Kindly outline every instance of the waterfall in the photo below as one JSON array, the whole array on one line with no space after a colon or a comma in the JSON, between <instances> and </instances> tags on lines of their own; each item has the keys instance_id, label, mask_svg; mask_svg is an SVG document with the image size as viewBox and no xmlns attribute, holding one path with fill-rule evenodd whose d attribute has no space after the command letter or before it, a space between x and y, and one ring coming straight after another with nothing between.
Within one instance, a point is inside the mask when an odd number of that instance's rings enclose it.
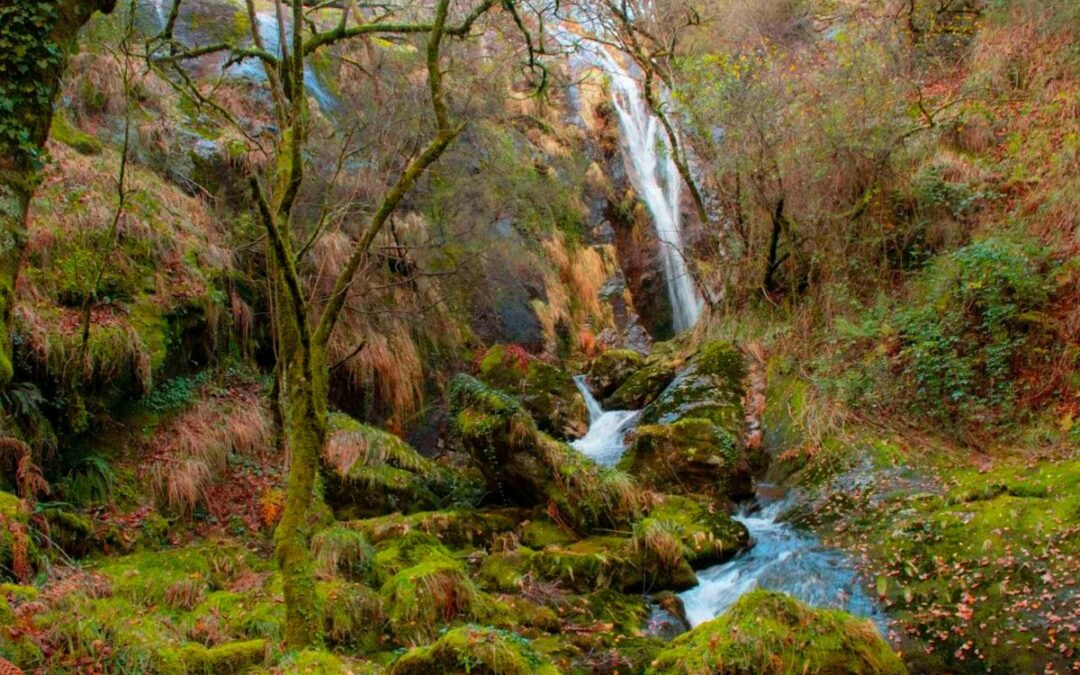
<instances>
[{"instance_id":1,"label":"waterfall","mask_svg":"<svg viewBox=\"0 0 1080 675\"><path fill-rule=\"evenodd\" d=\"M601 465L613 466L618 462L625 450L625 436L635 423L640 411L605 411L585 384L585 377L579 374L574 380L586 403L590 417L590 425L586 435L570 444Z\"/></svg>"},{"instance_id":2,"label":"waterfall","mask_svg":"<svg viewBox=\"0 0 1080 675\"><path fill-rule=\"evenodd\" d=\"M557 40L565 46L575 47L591 66L599 68L610 76L612 101L618 117L623 155L627 163L631 183L651 215L660 244L662 265L673 316L673 329L678 333L693 327L699 317L703 304L688 267L682 241L680 199L683 186L663 127L649 109L639 82L604 47L580 41L568 31L559 30L554 33Z\"/></svg>"},{"instance_id":3,"label":"waterfall","mask_svg":"<svg viewBox=\"0 0 1080 675\"><path fill-rule=\"evenodd\" d=\"M281 37L276 16L268 11L258 11L256 15L256 27L265 50L272 54L281 54ZM303 79L306 91L315 98L320 108L325 111L333 110L337 103L335 96L324 87L310 63L305 63ZM266 80L265 64L257 58L247 58L229 68L234 75L254 81L262 81ZM286 20L285 29L285 40L292 41L292 25Z\"/></svg>"}]
</instances>

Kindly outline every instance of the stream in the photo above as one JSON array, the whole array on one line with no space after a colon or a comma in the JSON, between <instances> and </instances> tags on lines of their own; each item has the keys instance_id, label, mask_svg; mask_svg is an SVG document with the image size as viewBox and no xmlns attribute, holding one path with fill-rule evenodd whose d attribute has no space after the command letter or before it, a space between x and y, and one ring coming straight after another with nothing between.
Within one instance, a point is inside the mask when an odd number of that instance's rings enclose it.
<instances>
[{"instance_id":1,"label":"stream","mask_svg":"<svg viewBox=\"0 0 1080 675\"><path fill-rule=\"evenodd\" d=\"M722 614L744 594L758 588L783 592L813 606L839 609L874 620L883 635L888 633L884 614L863 588L862 580L844 552L823 546L812 533L798 529L778 519L791 498L771 499L761 495L756 499L740 504L733 517L748 528L752 546L726 562L697 571L698 585L680 594L691 628ZM615 466L626 449L626 437L636 424L640 411L604 411L585 383L585 377L579 375L574 379L589 409L590 425L587 435L571 444L603 466ZM661 610L650 623L670 621Z\"/></svg>"}]
</instances>

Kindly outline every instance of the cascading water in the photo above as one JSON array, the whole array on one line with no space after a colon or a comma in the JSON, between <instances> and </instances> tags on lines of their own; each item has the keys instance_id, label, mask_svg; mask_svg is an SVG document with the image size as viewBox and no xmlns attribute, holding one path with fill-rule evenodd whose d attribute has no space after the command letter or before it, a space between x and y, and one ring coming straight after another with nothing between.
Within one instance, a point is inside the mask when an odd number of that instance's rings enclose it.
<instances>
[{"instance_id":1,"label":"cascading water","mask_svg":"<svg viewBox=\"0 0 1080 675\"><path fill-rule=\"evenodd\" d=\"M256 27L265 50L272 54L281 54L281 32L275 15L265 11L256 12ZM304 65L304 85L308 93L315 98L322 110L331 110L336 104L336 98L322 84L309 64ZM247 58L229 69L235 75L255 81L262 81L266 79L265 65L259 60L254 58ZM292 40L291 25L287 21L284 32L286 41Z\"/></svg>"},{"instance_id":2,"label":"cascading water","mask_svg":"<svg viewBox=\"0 0 1080 675\"><path fill-rule=\"evenodd\" d=\"M785 503L779 500L750 513L747 505L734 517L748 527L754 546L727 562L698 572L699 585L680 594L691 626L696 626L721 614L747 592L759 588L783 592L814 606L842 609L856 615L873 619L884 635L887 631L884 618L877 605L864 591L859 577L845 555L838 551L824 547L810 534L776 520Z\"/></svg>"},{"instance_id":3,"label":"cascading water","mask_svg":"<svg viewBox=\"0 0 1080 675\"><path fill-rule=\"evenodd\" d=\"M696 626L723 613L745 593L760 588L784 592L812 606L838 608L874 620L884 635L887 631L884 615L863 589L861 580L844 553L822 546L814 536L776 519L785 507L785 501L774 501L762 506L755 501L743 505L734 517L748 528L753 545L727 562L697 572L698 585L680 594L690 626ZM616 465L626 449L626 436L636 423L640 411L604 411L586 385L584 375L573 378L586 403L590 414L590 425L587 435L571 444L601 465L610 466ZM657 606L649 630L670 631L673 619Z\"/></svg>"},{"instance_id":4,"label":"cascading water","mask_svg":"<svg viewBox=\"0 0 1080 675\"><path fill-rule=\"evenodd\" d=\"M574 378L575 383L584 398L590 414L590 426L586 435L571 445L601 465L610 466L617 464L625 449L625 436L634 425L641 411L604 411L586 385L584 376L579 375Z\"/></svg>"},{"instance_id":5,"label":"cascading water","mask_svg":"<svg viewBox=\"0 0 1080 675\"><path fill-rule=\"evenodd\" d=\"M624 157L627 161L631 183L652 217L661 248L661 257L669 299L673 313L673 327L676 332L682 332L694 326L704 304L688 268L682 241L680 201L682 182L674 162L667 137L657 119L648 108L639 83L604 47L581 41L567 31L555 31L556 38L565 46L574 48L593 66L610 75L612 99L618 118Z\"/></svg>"}]
</instances>

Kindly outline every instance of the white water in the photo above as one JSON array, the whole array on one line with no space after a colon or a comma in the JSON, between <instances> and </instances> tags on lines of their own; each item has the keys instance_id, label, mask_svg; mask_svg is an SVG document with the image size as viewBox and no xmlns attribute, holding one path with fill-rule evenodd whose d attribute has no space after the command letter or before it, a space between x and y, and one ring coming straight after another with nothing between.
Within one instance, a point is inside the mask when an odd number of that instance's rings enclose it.
<instances>
[{"instance_id":1,"label":"white water","mask_svg":"<svg viewBox=\"0 0 1080 675\"><path fill-rule=\"evenodd\" d=\"M256 23L258 32L264 48L268 52L276 55L281 53L281 35L276 16L272 13L263 11L256 14ZM336 99L320 82L315 72L309 64L304 65L304 83L306 91L315 98L320 107L324 110L330 110L336 105ZM237 74L259 82L266 78L265 65L259 59L249 58L234 67ZM286 41L292 39L291 26L287 21L284 32Z\"/></svg>"},{"instance_id":2,"label":"white water","mask_svg":"<svg viewBox=\"0 0 1080 675\"><path fill-rule=\"evenodd\" d=\"M774 501L759 509L757 501L743 505L734 518L747 526L753 546L726 562L697 572L698 585L680 594L691 627L719 616L746 593L758 588L781 591L813 606L842 609L856 615L874 619L883 635L888 632L884 617L875 603L863 590L862 582L846 555L839 551L822 546L813 535L776 519L785 506L785 501ZM604 411L586 385L584 375L573 378L586 403L590 414L590 426L587 435L571 445L604 466L614 466L625 451L625 436L635 424L640 411Z\"/></svg>"},{"instance_id":3,"label":"white water","mask_svg":"<svg viewBox=\"0 0 1080 675\"><path fill-rule=\"evenodd\" d=\"M625 436L633 428L640 411L604 411L586 385L584 376L578 375L574 380L586 403L590 416L590 425L587 434L579 440L574 441L571 445L601 465L610 466L616 465L626 449Z\"/></svg>"},{"instance_id":4,"label":"white water","mask_svg":"<svg viewBox=\"0 0 1080 675\"><path fill-rule=\"evenodd\" d=\"M699 585L680 594L691 626L696 626L723 613L742 595L758 587L783 592L813 606L843 609L854 614L874 619L884 634L884 618L874 601L863 590L861 581L845 555L841 552L823 547L812 535L775 519L783 507L783 502L774 502L754 513L740 512L735 518L748 527L754 545L727 562L698 572Z\"/></svg>"},{"instance_id":5,"label":"white water","mask_svg":"<svg viewBox=\"0 0 1080 675\"><path fill-rule=\"evenodd\" d=\"M676 332L682 332L694 326L704 304L687 266L682 240L680 201L682 183L673 159L666 133L647 105L639 83L604 47L581 41L567 31L555 31L556 37L564 46L575 46L592 66L601 69L610 76L612 98L619 122L623 153L632 185L649 210L660 242L661 256L669 299L673 312L673 327Z\"/></svg>"}]
</instances>

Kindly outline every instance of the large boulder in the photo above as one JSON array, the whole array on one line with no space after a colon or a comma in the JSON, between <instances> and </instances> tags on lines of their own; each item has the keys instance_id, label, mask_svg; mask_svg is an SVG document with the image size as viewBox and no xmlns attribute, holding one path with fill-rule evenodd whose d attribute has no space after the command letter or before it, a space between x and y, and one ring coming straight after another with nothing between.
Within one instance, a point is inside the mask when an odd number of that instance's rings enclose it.
<instances>
[{"instance_id":1,"label":"large boulder","mask_svg":"<svg viewBox=\"0 0 1080 675\"><path fill-rule=\"evenodd\" d=\"M525 640L516 634L494 628L475 626L466 626L449 631L431 645L415 648L407 652L391 665L387 672L391 675L430 675L434 673L459 673L513 675L550 675L560 672Z\"/></svg>"},{"instance_id":2,"label":"large boulder","mask_svg":"<svg viewBox=\"0 0 1080 675\"><path fill-rule=\"evenodd\" d=\"M669 424L683 418L699 418L709 420L736 437L740 437L743 424L743 400L746 369L744 357L733 345L725 341L713 341L702 346L685 367L662 393L643 410L641 424Z\"/></svg>"},{"instance_id":3,"label":"large boulder","mask_svg":"<svg viewBox=\"0 0 1080 675\"><path fill-rule=\"evenodd\" d=\"M604 408L610 410L638 410L654 401L675 378L678 371L674 366L664 361L650 361L629 376L615 391L601 401Z\"/></svg>"},{"instance_id":4,"label":"large boulder","mask_svg":"<svg viewBox=\"0 0 1080 675\"><path fill-rule=\"evenodd\" d=\"M570 374L529 354L520 347L500 344L490 348L481 359L479 367L479 379L518 398L543 431L561 438L579 438L587 432L589 423L589 413L583 398Z\"/></svg>"},{"instance_id":5,"label":"large boulder","mask_svg":"<svg viewBox=\"0 0 1080 675\"><path fill-rule=\"evenodd\" d=\"M708 566L726 560L747 546L749 538L746 528L722 511L711 509L703 502L678 496L658 496L648 515L635 522L630 529L630 536L606 534L577 539L573 537L529 534L529 526L521 540L535 548L524 546L492 553L484 559L479 574L480 583L492 591L513 592L527 579L542 579L579 592L609 589L622 592L672 590L681 591L697 584L693 569Z\"/></svg>"},{"instance_id":6,"label":"large boulder","mask_svg":"<svg viewBox=\"0 0 1080 675\"><path fill-rule=\"evenodd\" d=\"M645 365L647 359L640 353L630 349L612 349L604 352L591 361L588 371L586 381L593 395L599 400L603 400L610 396L638 370Z\"/></svg>"},{"instance_id":7,"label":"large boulder","mask_svg":"<svg viewBox=\"0 0 1080 675\"><path fill-rule=\"evenodd\" d=\"M873 623L837 610L813 609L783 594L758 590L745 595L726 613L677 638L655 658L648 672L700 675L742 675L746 673L761 675L793 675L803 673L842 675L904 675L908 670L882 638Z\"/></svg>"},{"instance_id":8,"label":"large boulder","mask_svg":"<svg viewBox=\"0 0 1080 675\"><path fill-rule=\"evenodd\" d=\"M581 535L600 527L608 528L625 526L639 515L643 495L629 477L598 465L567 444L558 441L538 430L532 418L515 398L466 375L458 375L452 381L449 391L452 428L487 482L489 498L505 503L522 506L544 506L550 514Z\"/></svg>"},{"instance_id":9,"label":"large boulder","mask_svg":"<svg viewBox=\"0 0 1080 675\"><path fill-rule=\"evenodd\" d=\"M327 475L325 489L327 500L339 518L365 518L398 511L408 513L437 508L458 486L458 479L452 471L422 456L402 439L393 434L358 422L343 414L334 413L329 416L330 432L323 459Z\"/></svg>"},{"instance_id":10,"label":"large boulder","mask_svg":"<svg viewBox=\"0 0 1080 675\"><path fill-rule=\"evenodd\" d=\"M642 484L655 490L672 493L706 495L714 501L737 500L753 496L753 486L749 466L740 450L738 441L730 432L707 419L685 418L669 424L644 425L638 428L629 447L619 462L618 468L634 475Z\"/></svg>"}]
</instances>

